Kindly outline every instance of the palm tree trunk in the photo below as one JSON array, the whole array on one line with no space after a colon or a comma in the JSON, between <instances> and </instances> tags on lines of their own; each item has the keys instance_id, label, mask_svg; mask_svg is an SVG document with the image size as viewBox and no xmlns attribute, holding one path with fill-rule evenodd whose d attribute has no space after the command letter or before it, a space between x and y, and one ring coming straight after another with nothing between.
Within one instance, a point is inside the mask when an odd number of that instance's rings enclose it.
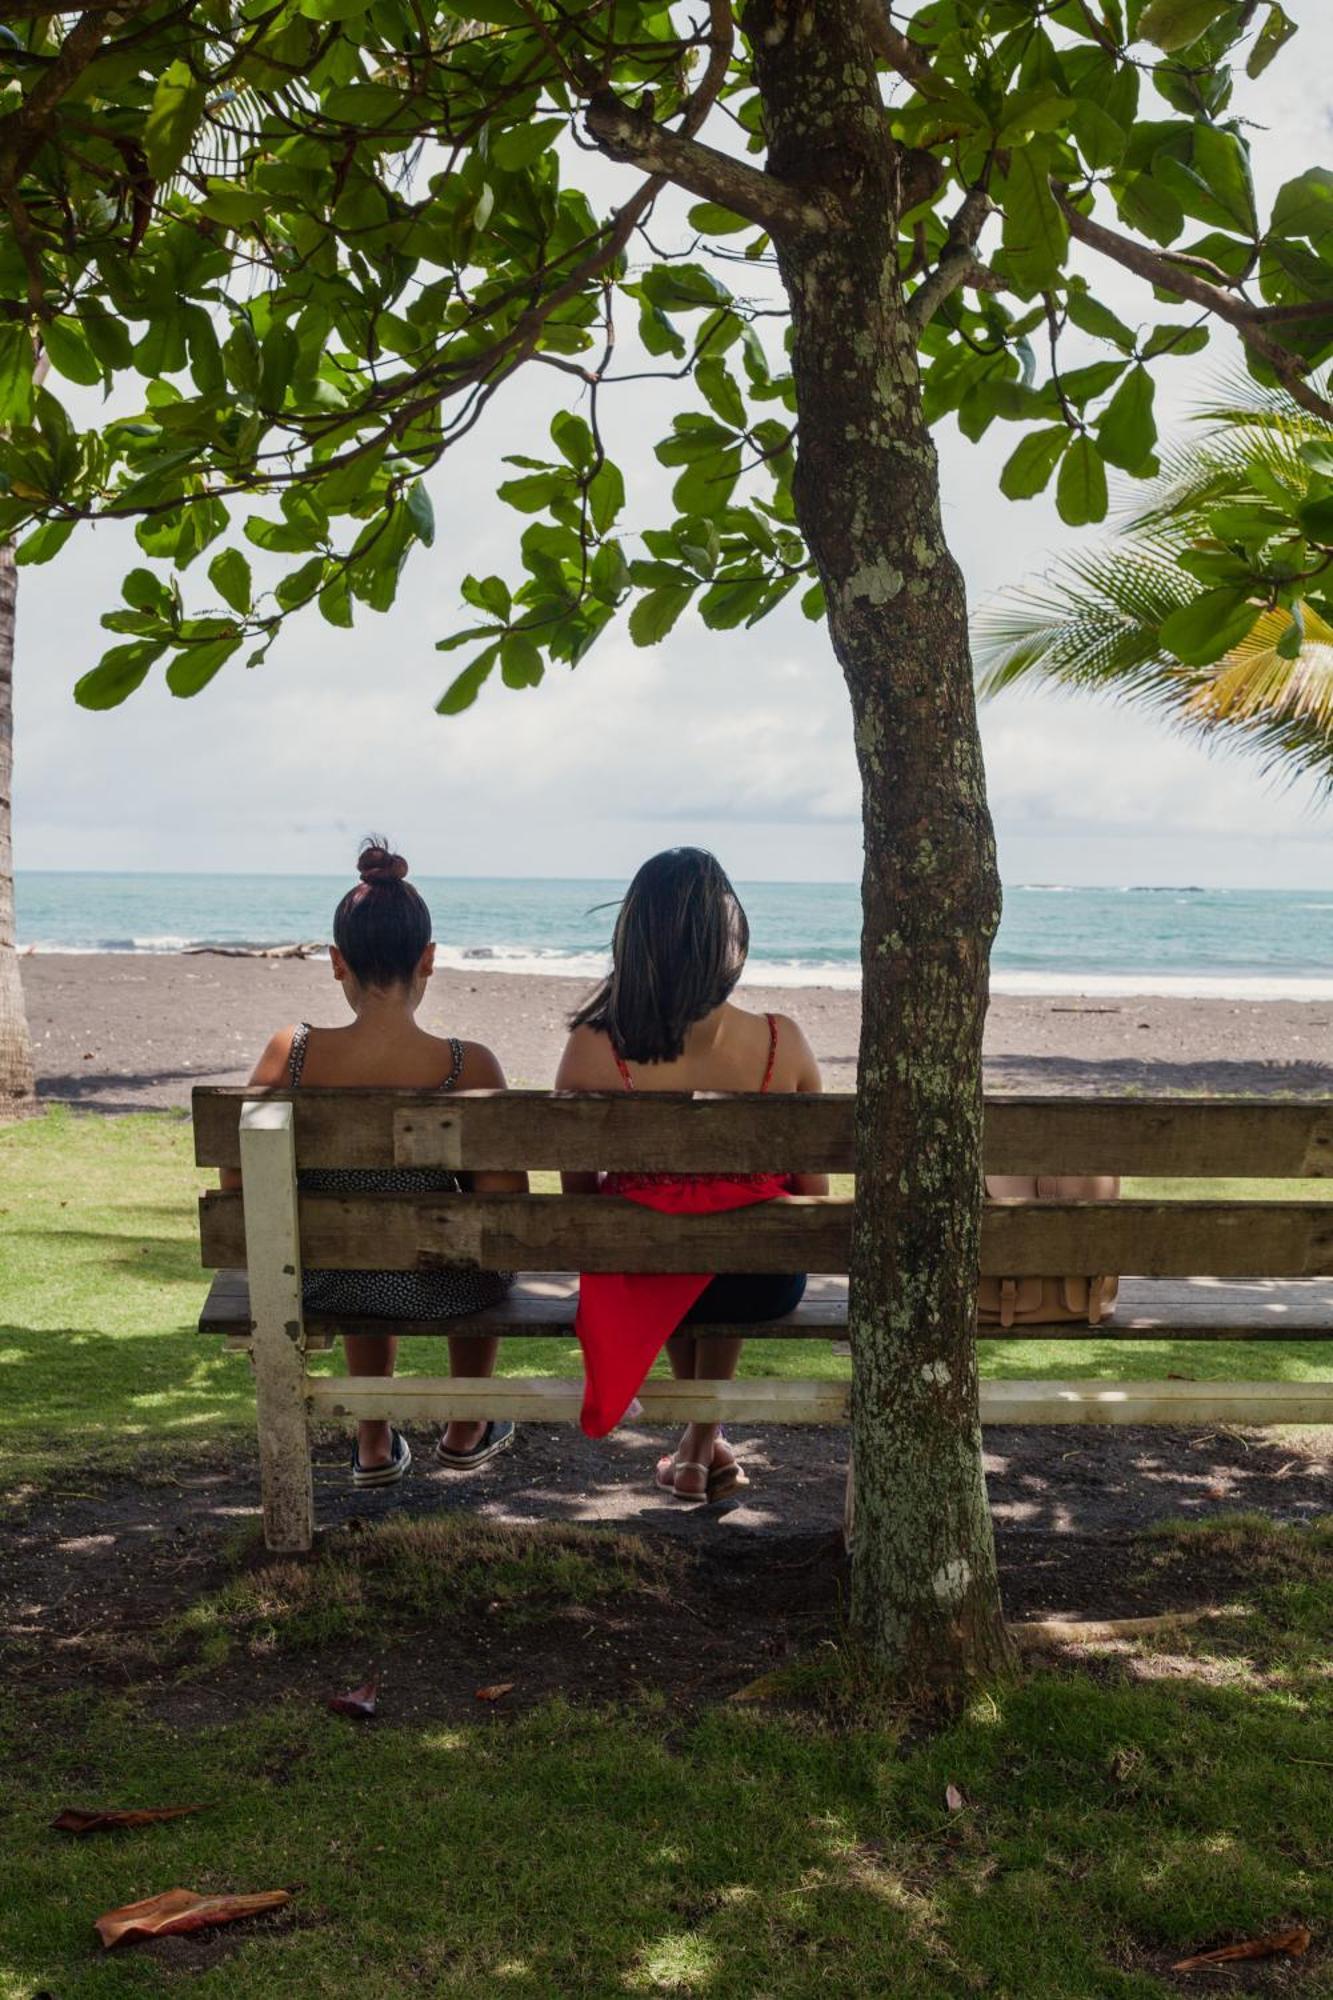
<instances>
[{"instance_id":1,"label":"palm tree trunk","mask_svg":"<svg viewBox=\"0 0 1333 2000\"><path fill-rule=\"evenodd\" d=\"M13 752L13 673L17 579L13 543L0 543L0 1122L32 1115L38 1110L31 1046L16 951L11 820Z\"/></svg>"}]
</instances>

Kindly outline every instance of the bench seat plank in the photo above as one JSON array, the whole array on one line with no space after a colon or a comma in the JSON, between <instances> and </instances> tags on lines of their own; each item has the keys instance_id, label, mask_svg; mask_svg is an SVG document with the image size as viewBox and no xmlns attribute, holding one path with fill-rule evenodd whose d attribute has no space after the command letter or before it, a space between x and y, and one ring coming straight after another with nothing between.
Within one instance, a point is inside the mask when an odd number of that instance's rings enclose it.
<instances>
[{"instance_id":1,"label":"bench seat plank","mask_svg":"<svg viewBox=\"0 0 1333 2000\"><path fill-rule=\"evenodd\" d=\"M1333 1341L1333 1281L1295 1280L1123 1279L1114 1315L1095 1329L1078 1322L982 1329L980 1338L1034 1339ZM438 1336L451 1330L505 1337L572 1337L578 1280L572 1274L551 1272L521 1275L505 1300L460 1322L358 1320L318 1314L306 1315L307 1332L323 1337L346 1331ZM847 1280L836 1276L812 1276L800 1306L791 1315L746 1329L746 1338L843 1338L846 1333ZM249 1330L249 1286L244 1270L226 1269L216 1272L198 1325L201 1332L242 1338Z\"/></svg>"}]
</instances>

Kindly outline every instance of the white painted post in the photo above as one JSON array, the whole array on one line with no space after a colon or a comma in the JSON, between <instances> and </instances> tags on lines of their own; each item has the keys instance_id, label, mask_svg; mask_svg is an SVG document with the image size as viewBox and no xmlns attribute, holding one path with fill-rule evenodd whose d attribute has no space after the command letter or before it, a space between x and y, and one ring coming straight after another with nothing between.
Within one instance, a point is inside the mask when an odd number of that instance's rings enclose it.
<instances>
[{"instance_id":1,"label":"white painted post","mask_svg":"<svg viewBox=\"0 0 1333 2000\"><path fill-rule=\"evenodd\" d=\"M240 1119L240 1147L265 1539L268 1548L277 1552L304 1552L312 1546L314 1527L313 1487L306 1401L306 1379L293 1114L290 1102L245 1101Z\"/></svg>"}]
</instances>

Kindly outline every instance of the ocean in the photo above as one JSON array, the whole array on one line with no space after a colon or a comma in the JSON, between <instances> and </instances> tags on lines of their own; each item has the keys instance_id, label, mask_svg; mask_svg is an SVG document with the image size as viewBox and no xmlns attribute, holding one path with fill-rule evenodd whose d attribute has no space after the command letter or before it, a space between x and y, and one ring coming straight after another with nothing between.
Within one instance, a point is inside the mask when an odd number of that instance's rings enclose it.
<instances>
[{"instance_id":1,"label":"ocean","mask_svg":"<svg viewBox=\"0 0 1333 2000\"><path fill-rule=\"evenodd\" d=\"M1333 998L1333 892L1017 885L1006 890L1004 919L993 961L993 987L1001 993L1115 995L1132 993L1302 999ZM324 940L343 880L320 876L20 872L16 887L20 949L74 952L174 952L211 945L253 947ZM496 971L597 976L603 967L620 881L413 878L432 908L442 963ZM783 986L858 984L859 897L856 884L737 884L752 926L749 980Z\"/></svg>"}]
</instances>

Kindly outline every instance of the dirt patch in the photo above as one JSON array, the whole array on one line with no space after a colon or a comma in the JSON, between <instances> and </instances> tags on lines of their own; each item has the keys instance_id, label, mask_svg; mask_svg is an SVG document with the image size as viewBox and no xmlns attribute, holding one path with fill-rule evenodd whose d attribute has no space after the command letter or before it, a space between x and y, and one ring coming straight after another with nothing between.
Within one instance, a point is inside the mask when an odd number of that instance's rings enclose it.
<instances>
[{"instance_id":1,"label":"dirt patch","mask_svg":"<svg viewBox=\"0 0 1333 2000\"><path fill-rule=\"evenodd\" d=\"M597 1448L561 1429L528 1426L513 1452L466 1479L433 1468L427 1438L415 1439L419 1471L390 1494L357 1495L348 1484L341 1445L321 1445L316 1466L321 1551L346 1551L373 1521L469 1513L487 1524L591 1524L639 1535L672 1557L634 1588L584 1601L526 1605L521 1619L502 1601L403 1629L390 1642L361 1639L295 1648L248 1633L210 1654L162 1635L239 1573L268 1564L258 1531L256 1467L250 1458L195 1464L167 1482L79 1477L79 1491L36 1498L10 1527L0 1564L0 1626L25 1682L55 1689L86 1683L135 1691L153 1713L184 1726L205 1726L269 1703L314 1700L378 1677L383 1713L399 1721L428 1716L489 1721L497 1727L550 1693L603 1702L667 1695L676 1714L697 1710L839 1634L848 1581L840 1534L845 1432L735 1432L755 1483L735 1505L690 1509L654 1494L650 1467L664 1441L626 1432ZM1247 1510L1289 1523L1333 1512L1328 1462L1316 1444L1263 1435L1013 1429L988 1434L987 1459L1007 1610L1011 1618L1136 1616L1225 1601L1253 1587L1253 1565L1240 1546L1189 1548L1141 1532L1151 1522ZM494 1705L477 1702L476 1689L508 1680L515 1690Z\"/></svg>"}]
</instances>

